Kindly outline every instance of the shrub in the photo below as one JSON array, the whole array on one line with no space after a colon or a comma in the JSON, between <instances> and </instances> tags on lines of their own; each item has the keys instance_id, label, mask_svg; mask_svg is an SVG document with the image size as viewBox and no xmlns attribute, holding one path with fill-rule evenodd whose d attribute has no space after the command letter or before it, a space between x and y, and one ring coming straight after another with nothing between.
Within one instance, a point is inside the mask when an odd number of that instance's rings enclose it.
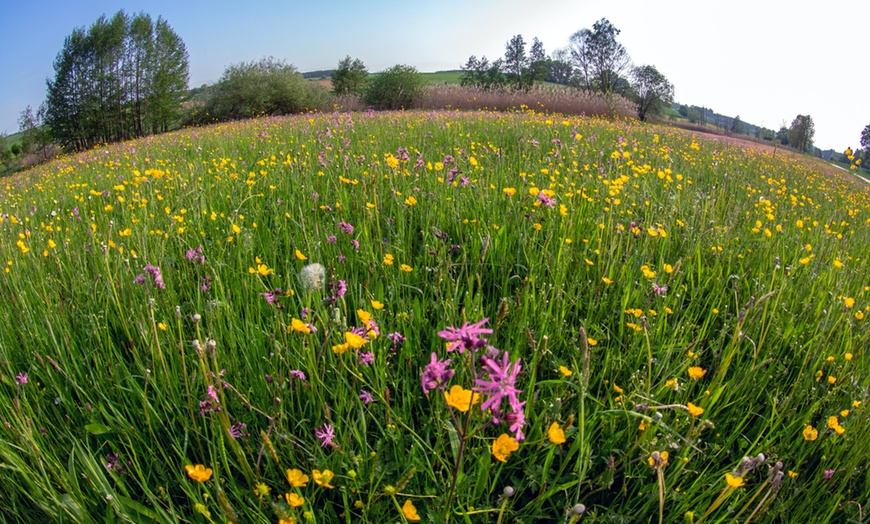
<instances>
[{"instance_id":1,"label":"shrub","mask_svg":"<svg viewBox=\"0 0 870 524\"><path fill-rule=\"evenodd\" d=\"M264 115L279 115L296 113L325 104L326 98L326 89L307 83L294 66L269 56L256 62L244 62L232 65L226 69L218 83L214 85L202 111L198 111L198 120L229 120Z\"/></svg>"},{"instance_id":2,"label":"shrub","mask_svg":"<svg viewBox=\"0 0 870 524\"><path fill-rule=\"evenodd\" d=\"M425 80L415 67L404 65L396 65L376 75L369 83L363 94L363 102L376 109L396 109L409 108L425 94Z\"/></svg>"}]
</instances>

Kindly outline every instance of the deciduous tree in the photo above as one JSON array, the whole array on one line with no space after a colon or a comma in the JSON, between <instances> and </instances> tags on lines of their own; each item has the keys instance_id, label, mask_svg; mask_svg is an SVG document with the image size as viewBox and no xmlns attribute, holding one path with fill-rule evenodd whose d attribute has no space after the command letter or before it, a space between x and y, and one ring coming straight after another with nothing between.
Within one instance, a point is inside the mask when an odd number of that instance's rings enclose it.
<instances>
[{"instance_id":1,"label":"deciduous tree","mask_svg":"<svg viewBox=\"0 0 870 524\"><path fill-rule=\"evenodd\" d=\"M812 152L813 148L814 124L810 115L797 115L788 130L788 144L801 152Z\"/></svg>"},{"instance_id":2,"label":"deciduous tree","mask_svg":"<svg viewBox=\"0 0 870 524\"><path fill-rule=\"evenodd\" d=\"M665 107L673 103L674 91L673 85L651 64L633 68L632 73L633 82L632 87L634 100L638 105L638 116L641 121L645 121L649 116L661 114Z\"/></svg>"},{"instance_id":3,"label":"deciduous tree","mask_svg":"<svg viewBox=\"0 0 870 524\"><path fill-rule=\"evenodd\" d=\"M369 75L368 71L363 62L358 59L353 59L349 56L339 61L338 66L332 74L331 81L334 94L338 95L349 94L360 94L364 91Z\"/></svg>"},{"instance_id":4,"label":"deciduous tree","mask_svg":"<svg viewBox=\"0 0 870 524\"><path fill-rule=\"evenodd\" d=\"M592 30L582 29L571 36L569 42L569 47L574 64L580 74L582 81L582 87L612 94L618 88L623 74L629 69L631 61L627 51L616 39L620 31L606 19L603 18L594 24Z\"/></svg>"}]
</instances>

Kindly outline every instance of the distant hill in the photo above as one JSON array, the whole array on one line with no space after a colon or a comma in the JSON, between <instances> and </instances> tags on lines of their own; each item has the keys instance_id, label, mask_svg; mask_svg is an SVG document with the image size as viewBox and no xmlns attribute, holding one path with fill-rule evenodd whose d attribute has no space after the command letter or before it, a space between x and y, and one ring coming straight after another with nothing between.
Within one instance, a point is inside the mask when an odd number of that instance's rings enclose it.
<instances>
[{"instance_id":1,"label":"distant hill","mask_svg":"<svg viewBox=\"0 0 870 524\"><path fill-rule=\"evenodd\" d=\"M319 70L307 72L302 72L304 79L313 79L330 78L335 70L333 68L328 70Z\"/></svg>"}]
</instances>

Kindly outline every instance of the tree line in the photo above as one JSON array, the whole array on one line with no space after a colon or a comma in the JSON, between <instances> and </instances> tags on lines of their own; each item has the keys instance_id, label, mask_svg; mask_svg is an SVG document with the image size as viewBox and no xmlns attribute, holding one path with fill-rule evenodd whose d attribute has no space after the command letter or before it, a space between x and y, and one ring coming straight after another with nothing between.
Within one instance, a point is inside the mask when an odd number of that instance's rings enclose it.
<instances>
[{"instance_id":1,"label":"tree line","mask_svg":"<svg viewBox=\"0 0 870 524\"><path fill-rule=\"evenodd\" d=\"M571 35L568 46L555 51L548 57L540 40L534 38L528 53L523 35L516 35L506 44L504 57L491 61L485 56L478 58L473 54L463 67L462 85L472 86L487 90L494 89L528 89L537 82L549 82L602 93L606 95L621 95L636 103L638 118L642 120L659 114L673 102L674 88L667 78L652 65L634 66L626 49L617 39L621 31L603 17L590 28L584 28Z\"/></svg>"},{"instance_id":2,"label":"tree line","mask_svg":"<svg viewBox=\"0 0 870 524\"><path fill-rule=\"evenodd\" d=\"M47 81L47 93L44 109L39 111L35 124L47 124L54 140L65 149L85 149L95 145L166 131L175 125L180 113L180 103L187 94L189 74L188 53L182 40L161 16L155 21L145 12L130 17L122 10L110 18L102 16L87 29L77 28L67 37L54 63L55 77Z\"/></svg>"}]
</instances>

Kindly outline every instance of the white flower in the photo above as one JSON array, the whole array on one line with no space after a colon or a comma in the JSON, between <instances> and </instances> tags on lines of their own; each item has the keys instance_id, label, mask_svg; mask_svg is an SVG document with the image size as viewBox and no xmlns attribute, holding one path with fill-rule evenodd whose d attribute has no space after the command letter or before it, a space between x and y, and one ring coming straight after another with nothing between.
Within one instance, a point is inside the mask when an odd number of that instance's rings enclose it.
<instances>
[{"instance_id":1,"label":"white flower","mask_svg":"<svg viewBox=\"0 0 870 524\"><path fill-rule=\"evenodd\" d=\"M311 293L324 287L326 276L325 268L320 263L314 263L307 265L300 270L298 277L303 288Z\"/></svg>"}]
</instances>

